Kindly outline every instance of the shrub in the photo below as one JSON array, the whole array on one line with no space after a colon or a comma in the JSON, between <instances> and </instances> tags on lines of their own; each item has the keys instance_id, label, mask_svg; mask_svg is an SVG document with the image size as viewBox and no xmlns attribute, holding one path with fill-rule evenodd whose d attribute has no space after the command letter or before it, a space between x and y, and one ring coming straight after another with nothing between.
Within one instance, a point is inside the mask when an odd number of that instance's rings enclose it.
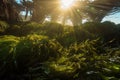
<instances>
[{"instance_id":1,"label":"shrub","mask_svg":"<svg viewBox=\"0 0 120 80\"><path fill-rule=\"evenodd\" d=\"M0 62L2 60L3 61L7 59L7 55L13 54L14 53L14 49L18 42L19 42L19 38L12 36L1 36L0 39L0 58L1 56L0 60L1 58Z\"/></svg>"},{"instance_id":2,"label":"shrub","mask_svg":"<svg viewBox=\"0 0 120 80\"><path fill-rule=\"evenodd\" d=\"M19 42L19 38L18 37L10 36L1 36L0 39L0 78L4 76L6 76L3 78L7 77L14 72L16 72L17 68L16 67L15 55L16 57L16 46Z\"/></svg>"},{"instance_id":3,"label":"shrub","mask_svg":"<svg viewBox=\"0 0 120 80\"><path fill-rule=\"evenodd\" d=\"M85 30L79 27L75 30L73 29L75 28L70 26L69 28L67 25L67 29L65 25L65 27L65 30L63 34L61 34L63 35L56 38L60 44L61 44L66 47L68 47L72 44L76 42L80 43L81 42L86 40L89 39L91 40L96 38L97 37L93 35L95 34L92 34Z\"/></svg>"},{"instance_id":4,"label":"shrub","mask_svg":"<svg viewBox=\"0 0 120 80\"><path fill-rule=\"evenodd\" d=\"M56 78L61 80L65 79L63 80L95 80L118 79L120 78L118 75L119 75L120 66L119 63L120 59L119 58L115 58L119 55L120 50L116 48L117 49L108 48L110 47L105 47L101 40L97 39L95 40L88 40L79 44L70 45L72 46L70 47L69 47L67 52L68 54L67 56L63 56L56 61L49 63L50 69L52 73L50 73L50 75L54 75L53 79ZM63 77L64 75L64 79Z\"/></svg>"},{"instance_id":5,"label":"shrub","mask_svg":"<svg viewBox=\"0 0 120 80\"><path fill-rule=\"evenodd\" d=\"M117 27L114 23L106 21L106 22L101 23L101 33L104 38L106 37L108 37L108 38L111 37L111 39L114 37L117 32L117 28L115 27ZM107 38L106 38L106 39L107 39Z\"/></svg>"},{"instance_id":6,"label":"shrub","mask_svg":"<svg viewBox=\"0 0 120 80\"><path fill-rule=\"evenodd\" d=\"M47 40L49 39L45 36L35 35L29 35L26 37L21 38L20 42L16 45L16 61L19 71L19 72L24 73L28 72L30 67L35 67L37 65L44 63L46 61L50 60L54 60L60 57L61 53L62 46L57 42L54 40Z\"/></svg>"},{"instance_id":7,"label":"shrub","mask_svg":"<svg viewBox=\"0 0 120 80\"><path fill-rule=\"evenodd\" d=\"M68 32L68 30L66 31L60 36L56 38L59 43L65 47L67 47L71 45L72 43L76 42L76 38L75 33L73 29L69 30Z\"/></svg>"},{"instance_id":8,"label":"shrub","mask_svg":"<svg viewBox=\"0 0 120 80\"><path fill-rule=\"evenodd\" d=\"M46 33L45 35L46 35L52 38L54 37L58 37L58 36L62 35L62 34L64 30L62 25L57 23L45 23L43 29Z\"/></svg>"},{"instance_id":9,"label":"shrub","mask_svg":"<svg viewBox=\"0 0 120 80\"><path fill-rule=\"evenodd\" d=\"M116 80L120 79L119 74L120 76L120 48L118 47L114 47L114 48L109 45L113 42L114 42L114 38L118 40L119 42L119 38L117 38L119 33L119 27L114 24L110 22L98 23L87 23L83 24L80 28L76 26L75 30L74 27L64 26L64 29L62 25L55 23L47 23L43 25L37 24L39 23L30 22L25 24L17 25L13 25L10 29L10 27L7 29L10 34L19 36L23 36L24 37L6 36L0 36L0 79L3 80L7 80L11 79L22 80L22 78L38 80L38 79L47 80L100 80ZM32 34L35 33L37 34ZM63 46L60 45L62 44Z\"/></svg>"},{"instance_id":10,"label":"shrub","mask_svg":"<svg viewBox=\"0 0 120 80\"><path fill-rule=\"evenodd\" d=\"M117 24L117 28L120 33L120 24Z\"/></svg>"},{"instance_id":11,"label":"shrub","mask_svg":"<svg viewBox=\"0 0 120 80\"><path fill-rule=\"evenodd\" d=\"M11 75L11 73L15 75L14 76L19 74L20 75L22 76L23 75L26 73L31 73L28 71L32 68L37 67L35 66L40 67L42 67L42 65L40 65L47 61L55 60L61 56L62 55L61 50L62 52L62 47L57 41L53 40L49 40L46 36L34 35L27 35L29 36L19 38L12 36L8 36L4 37L4 36L0 38L0 69L1 67L0 72L1 70L0 74L3 74L1 75L0 76L0 77L3 76ZM40 70L37 71L40 72L41 72L41 68ZM2 73L3 72L5 73Z\"/></svg>"},{"instance_id":12,"label":"shrub","mask_svg":"<svg viewBox=\"0 0 120 80\"><path fill-rule=\"evenodd\" d=\"M30 22L28 23L27 23L23 25L22 24L21 31L22 34L20 35L26 36L24 35L34 34L32 33L40 34L41 32L41 28L44 26L35 22Z\"/></svg>"},{"instance_id":13,"label":"shrub","mask_svg":"<svg viewBox=\"0 0 120 80\"><path fill-rule=\"evenodd\" d=\"M21 23L19 23L11 25L11 27L10 27L6 30L6 34L10 35L19 36L25 36L31 34L44 34L42 30L43 25L39 24L35 22L28 22L24 23L19 24Z\"/></svg>"},{"instance_id":14,"label":"shrub","mask_svg":"<svg viewBox=\"0 0 120 80\"><path fill-rule=\"evenodd\" d=\"M21 31L21 26L17 25L11 25L11 27L10 27L6 30L6 34L11 35L17 36L21 36L22 32Z\"/></svg>"},{"instance_id":15,"label":"shrub","mask_svg":"<svg viewBox=\"0 0 120 80\"><path fill-rule=\"evenodd\" d=\"M81 28L80 28L76 30L75 33L75 34L77 41L77 42L81 43L80 42L88 40L88 39L91 40L96 38L95 34L93 34L88 31Z\"/></svg>"},{"instance_id":16,"label":"shrub","mask_svg":"<svg viewBox=\"0 0 120 80\"><path fill-rule=\"evenodd\" d=\"M89 32L90 33L97 34L97 36L100 32L101 34L100 26L101 28L101 23L93 22L86 22L88 23L84 23L81 28Z\"/></svg>"},{"instance_id":17,"label":"shrub","mask_svg":"<svg viewBox=\"0 0 120 80\"><path fill-rule=\"evenodd\" d=\"M88 32L93 34L97 36L98 37L99 37L103 38L105 42L115 39L116 39L118 38L118 34L119 32L116 25L114 23L107 21L106 22L100 23L88 22L82 25L81 29L84 29L85 31L89 31Z\"/></svg>"},{"instance_id":18,"label":"shrub","mask_svg":"<svg viewBox=\"0 0 120 80\"><path fill-rule=\"evenodd\" d=\"M2 21L0 21L0 34L3 34L9 26L6 22Z\"/></svg>"},{"instance_id":19,"label":"shrub","mask_svg":"<svg viewBox=\"0 0 120 80\"><path fill-rule=\"evenodd\" d=\"M29 79L29 77L33 78L34 79L44 79L51 80L56 79L63 80L74 80L78 79L83 80L94 80L119 79L120 63L120 57L119 59L120 53L120 49L118 48L105 47L106 43L104 43L101 39L89 40L84 41L80 43L72 43L74 44L67 48L64 47L64 50L63 47L55 40L47 38L49 37L38 35L29 35L25 37L6 36L1 36L0 39L0 78L4 76L7 80L8 79L10 78L7 76L11 76L18 80L20 80L20 78L17 78L15 77L19 75L22 78L25 74L29 75L25 78Z\"/></svg>"}]
</instances>

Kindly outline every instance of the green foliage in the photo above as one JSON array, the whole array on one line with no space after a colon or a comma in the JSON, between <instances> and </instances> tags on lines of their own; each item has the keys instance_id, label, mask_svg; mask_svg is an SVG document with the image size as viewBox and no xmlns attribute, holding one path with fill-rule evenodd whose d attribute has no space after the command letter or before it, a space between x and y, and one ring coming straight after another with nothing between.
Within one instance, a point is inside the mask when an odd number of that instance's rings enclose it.
<instances>
[{"instance_id":1,"label":"green foliage","mask_svg":"<svg viewBox=\"0 0 120 80\"><path fill-rule=\"evenodd\" d=\"M101 26L101 23L93 22L86 22L88 23L84 23L82 26L82 29L86 30L91 33L96 34L96 35L101 33L102 30L100 30Z\"/></svg>"},{"instance_id":2,"label":"green foliage","mask_svg":"<svg viewBox=\"0 0 120 80\"><path fill-rule=\"evenodd\" d=\"M120 33L120 24L117 24L117 28Z\"/></svg>"},{"instance_id":3,"label":"green foliage","mask_svg":"<svg viewBox=\"0 0 120 80\"><path fill-rule=\"evenodd\" d=\"M83 41L84 41L88 39L92 40L93 39L97 37L93 34L92 34L89 32L83 29L79 26L78 27L78 28L74 30L74 27L69 26L65 26L65 30L63 34L61 34L63 35L56 38L59 42L61 44L66 47L68 47L72 44L76 42L81 43Z\"/></svg>"},{"instance_id":4,"label":"green foliage","mask_svg":"<svg viewBox=\"0 0 120 80\"><path fill-rule=\"evenodd\" d=\"M24 74L28 72L29 72L29 68L34 67L39 64L43 64L42 63L47 61L50 60L55 60L61 56L62 47L57 41L53 40L49 40L46 36L34 35L27 35L29 36L19 38L12 36L1 36L0 45L0 62L1 62L0 66L5 66L1 68L5 69L4 74L9 72L9 71L15 74L17 70L17 75L18 73L20 74ZM7 69L4 68L8 67L7 68ZM11 68L8 68L9 67Z\"/></svg>"},{"instance_id":5,"label":"green foliage","mask_svg":"<svg viewBox=\"0 0 120 80\"><path fill-rule=\"evenodd\" d=\"M117 26L117 25L114 24L114 23L107 21L106 22L100 23L92 22L88 22L82 25L81 29L85 30L86 31L87 31L93 35L97 36L95 37L99 37L103 38L104 41L107 42L111 40L116 40L113 42L119 42L118 36L120 35L119 30Z\"/></svg>"},{"instance_id":6,"label":"green foliage","mask_svg":"<svg viewBox=\"0 0 120 80\"><path fill-rule=\"evenodd\" d=\"M69 46L75 42L76 42L76 38L75 33L73 27L71 27L67 26L67 27L62 35L56 38L58 42L64 46L64 47L68 47ZM72 38L71 39L71 37L72 37Z\"/></svg>"},{"instance_id":7,"label":"green foliage","mask_svg":"<svg viewBox=\"0 0 120 80\"><path fill-rule=\"evenodd\" d=\"M21 36L21 32L22 34L21 30L21 26L17 25L13 25L7 29L6 32L8 34L16 36Z\"/></svg>"},{"instance_id":8,"label":"green foliage","mask_svg":"<svg viewBox=\"0 0 120 80\"><path fill-rule=\"evenodd\" d=\"M6 33L11 35L18 36L25 36L31 34L43 34L42 29L43 25L39 24L35 22L27 22L23 23L19 24L20 23L11 25L11 27L9 27L6 31Z\"/></svg>"},{"instance_id":9,"label":"green foliage","mask_svg":"<svg viewBox=\"0 0 120 80\"><path fill-rule=\"evenodd\" d=\"M0 34L4 33L5 31L9 26L6 22L2 21L0 21Z\"/></svg>"},{"instance_id":10,"label":"green foliage","mask_svg":"<svg viewBox=\"0 0 120 80\"><path fill-rule=\"evenodd\" d=\"M9 34L17 36L23 36L31 34L38 34L48 36L48 37L57 39L59 43L63 45L64 46L68 46L77 41L77 42L81 42L86 40L89 39L91 40L96 38L99 37L103 38L103 40L107 42L107 41L114 40L114 38L116 42L119 42L119 38L118 36L120 35L119 28L118 30L119 26L118 28L114 23L106 21L106 22L101 23L93 22L88 22L80 26L73 26L75 27L69 26L62 26L61 24L55 23L46 23L42 25L34 22L28 22L21 24L16 25L12 25L7 29L6 33Z\"/></svg>"},{"instance_id":11,"label":"green foliage","mask_svg":"<svg viewBox=\"0 0 120 80\"><path fill-rule=\"evenodd\" d=\"M119 74L120 76L120 60L119 56L120 56L119 40L120 40L119 36L120 34L119 29L119 25L116 26L116 25L110 22L96 23L89 22L82 25L73 27L71 26L62 26L61 24L53 23L46 23L42 25L34 22L27 22L27 23L11 25L11 27L7 28L6 33L10 35L8 36L9 35L0 36L0 79L3 80L15 79L19 80L23 79L44 80L118 80L120 79ZM21 36L23 37L14 37L16 36ZM10 34L15 35L15 36L11 36ZM5 77L7 78L2 78Z\"/></svg>"},{"instance_id":12,"label":"green foliage","mask_svg":"<svg viewBox=\"0 0 120 80\"><path fill-rule=\"evenodd\" d=\"M47 37L43 36L33 35L32 36L30 35L26 37L20 41L20 42L16 47L17 58L21 60L19 61L23 61L22 62L27 64L28 61L30 61L34 62L34 58L35 60L38 59L38 62L42 62L46 61L50 58L53 59L51 58L56 58L60 56L59 49L60 46L61 48L60 44L59 44L54 40L48 40Z\"/></svg>"},{"instance_id":13,"label":"green foliage","mask_svg":"<svg viewBox=\"0 0 120 80\"><path fill-rule=\"evenodd\" d=\"M21 28L21 32L22 34L20 35L24 35L22 36L34 33L38 34L37 33L39 32L40 34L41 28L44 26L35 22L28 22L30 23L26 23L24 26L23 24Z\"/></svg>"},{"instance_id":14,"label":"green foliage","mask_svg":"<svg viewBox=\"0 0 120 80\"><path fill-rule=\"evenodd\" d=\"M69 46L67 53L69 54L66 56L62 57L56 61L55 61L52 63L50 63L50 68L52 68L54 72L54 77L56 76L61 80L65 79L66 80L74 80L78 79L83 80L107 80L116 79L118 80L120 78L119 75L120 67L119 63L120 59L118 58L117 58L120 52L119 48L114 49L103 46L105 45L100 41L102 40L97 39L95 40L88 40L79 44L70 45L72 46L70 48ZM61 78L64 76L66 78Z\"/></svg>"},{"instance_id":15,"label":"green foliage","mask_svg":"<svg viewBox=\"0 0 120 80\"><path fill-rule=\"evenodd\" d=\"M15 59L16 53L16 46L19 42L20 38L12 36L1 36L0 39L0 77L3 75L11 74L13 71L16 71L16 63Z\"/></svg>"},{"instance_id":16,"label":"green foliage","mask_svg":"<svg viewBox=\"0 0 120 80\"><path fill-rule=\"evenodd\" d=\"M14 52L15 47L19 41L19 38L12 36L1 36L0 39L0 62L2 60L3 62L6 58L7 60L8 55L15 53Z\"/></svg>"},{"instance_id":17,"label":"green foliage","mask_svg":"<svg viewBox=\"0 0 120 80\"><path fill-rule=\"evenodd\" d=\"M79 42L86 41L88 39L90 39L91 40L96 38L95 34L90 33L89 31L85 30L81 27L82 28L77 28L79 29L75 30L75 35L78 43Z\"/></svg>"},{"instance_id":18,"label":"green foliage","mask_svg":"<svg viewBox=\"0 0 120 80\"><path fill-rule=\"evenodd\" d=\"M106 21L107 22L103 22L101 28L101 33L103 37L107 40L109 40L113 39L117 37L116 35L118 34L118 31L116 27L117 27L114 23Z\"/></svg>"},{"instance_id":19,"label":"green foliage","mask_svg":"<svg viewBox=\"0 0 120 80\"><path fill-rule=\"evenodd\" d=\"M46 33L44 34L46 35L53 38L54 37L59 37L61 34L62 36L62 34L64 30L63 26L61 24L55 23L45 23L43 29Z\"/></svg>"}]
</instances>

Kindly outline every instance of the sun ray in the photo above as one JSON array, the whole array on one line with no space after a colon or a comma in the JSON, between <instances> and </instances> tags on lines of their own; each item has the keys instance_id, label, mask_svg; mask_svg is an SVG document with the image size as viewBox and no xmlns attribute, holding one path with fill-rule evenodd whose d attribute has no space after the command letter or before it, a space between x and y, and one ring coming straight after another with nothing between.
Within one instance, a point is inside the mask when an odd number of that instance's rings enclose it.
<instances>
[{"instance_id":1,"label":"sun ray","mask_svg":"<svg viewBox=\"0 0 120 80\"><path fill-rule=\"evenodd\" d=\"M61 0L61 8L66 10L67 9L71 8L73 6L74 2L74 0Z\"/></svg>"}]
</instances>

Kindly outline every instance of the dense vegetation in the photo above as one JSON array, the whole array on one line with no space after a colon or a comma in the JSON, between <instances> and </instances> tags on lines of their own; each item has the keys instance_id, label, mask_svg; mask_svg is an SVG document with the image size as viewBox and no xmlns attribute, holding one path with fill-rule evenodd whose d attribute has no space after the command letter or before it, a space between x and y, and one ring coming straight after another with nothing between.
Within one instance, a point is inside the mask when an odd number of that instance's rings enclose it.
<instances>
[{"instance_id":1,"label":"dense vegetation","mask_svg":"<svg viewBox=\"0 0 120 80\"><path fill-rule=\"evenodd\" d=\"M120 24L115 24L111 22L105 21L107 22L101 22L105 16L109 15L113 13L119 12L120 8L120 0L71 0L74 1L66 10L60 8L65 4L67 0L10 0L0 0L0 80L120 80ZM65 25L69 19L73 26L69 26ZM82 20L86 20L87 22L83 24ZM57 21L61 21L62 24L58 24ZM62 4L61 1L66 1ZM44 21L48 19L49 22ZM17 1L21 1L18 4Z\"/></svg>"},{"instance_id":2,"label":"dense vegetation","mask_svg":"<svg viewBox=\"0 0 120 80\"><path fill-rule=\"evenodd\" d=\"M10 24L5 22L6 21L0 21L0 75L0 80L119 80L120 78L120 26L119 24L117 25L111 22L105 22L101 23L95 22L89 22L85 23L80 26L66 26L56 23L49 23L41 24L34 22L26 22Z\"/></svg>"}]
</instances>

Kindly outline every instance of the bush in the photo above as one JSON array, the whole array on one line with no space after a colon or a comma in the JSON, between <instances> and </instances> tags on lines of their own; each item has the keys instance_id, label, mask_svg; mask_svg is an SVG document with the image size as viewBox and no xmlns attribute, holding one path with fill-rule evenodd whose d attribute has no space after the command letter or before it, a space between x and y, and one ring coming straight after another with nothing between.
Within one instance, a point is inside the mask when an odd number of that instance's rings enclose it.
<instances>
[{"instance_id":1,"label":"bush","mask_svg":"<svg viewBox=\"0 0 120 80\"><path fill-rule=\"evenodd\" d=\"M52 79L67 80L74 80L78 79L83 80L98 80L115 79L119 79L120 63L120 58L119 60L120 53L120 49L116 48L106 47L106 43L104 43L101 39L89 40L84 41L80 43L73 43L70 47L66 48L64 46L64 50L63 47L55 40L47 38L49 37L38 35L29 35L25 37L1 36L0 39L0 78L3 80L3 76L7 79L11 79L11 78L8 77L12 76L12 79L14 79L20 80L24 76L29 75L25 78L29 79L29 77L31 77L35 79L45 79L50 80L48 79L54 80ZM18 77L16 79L16 76L20 76Z\"/></svg>"},{"instance_id":2,"label":"bush","mask_svg":"<svg viewBox=\"0 0 120 80\"><path fill-rule=\"evenodd\" d=\"M66 47L68 47L72 44L76 42L78 43L82 43L81 42L86 40L89 39L91 40L96 38L97 37L93 34L92 34L85 30L79 27L75 30L74 31L74 27L69 26L71 27L67 26L67 28L65 25L65 30L63 34L61 34L63 35L56 38L60 44L61 44Z\"/></svg>"},{"instance_id":3,"label":"bush","mask_svg":"<svg viewBox=\"0 0 120 80\"><path fill-rule=\"evenodd\" d=\"M21 23L10 25L12 26L8 28L6 32L6 34L10 35L19 36L25 36L31 34L44 34L42 31L42 27L44 26L35 22L25 22L27 23L23 23L19 24Z\"/></svg>"},{"instance_id":4,"label":"bush","mask_svg":"<svg viewBox=\"0 0 120 80\"><path fill-rule=\"evenodd\" d=\"M19 42L19 38L18 37L10 36L1 36L0 38L0 78L3 79L1 77L6 76L4 78L8 77L8 75L12 75L13 71L15 73L17 69L16 66L15 55L16 57L16 46Z\"/></svg>"},{"instance_id":5,"label":"bush","mask_svg":"<svg viewBox=\"0 0 120 80\"><path fill-rule=\"evenodd\" d=\"M113 39L115 36L116 38L116 34L118 31L116 27L117 27L114 23L106 21L106 22L101 23L101 33L103 37L109 40Z\"/></svg>"},{"instance_id":6,"label":"bush","mask_svg":"<svg viewBox=\"0 0 120 80\"><path fill-rule=\"evenodd\" d=\"M29 69L33 67L39 66L40 67L43 65L40 65L47 61L55 60L61 56L62 55L61 50L62 52L62 47L57 41L53 40L47 40L49 39L45 36L35 35L27 35L29 36L19 38L12 36L8 36L4 37L4 36L0 38L0 64L1 68L0 70L3 76L6 76L11 74L11 73L15 75L19 75L18 74L22 75L26 73L29 73ZM0 76L1 78L1 74ZM2 73L3 72L5 73Z\"/></svg>"},{"instance_id":7,"label":"bush","mask_svg":"<svg viewBox=\"0 0 120 80\"><path fill-rule=\"evenodd\" d=\"M119 74L120 67L119 63L120 59L118 58L114 58L118 56L120 51L119 48L114 49L107 47L105 47L101 40L97 39L95 40L88 40L79 44L75 44L68 48L67 52L68 54L67 56L63 56L56 61L49 63L50 69L52 73L49 74L52 75L53 75L52 79L55 79L57 76L57 79L63 80L99 80L114 79L118 80L120 78L119 76L120 72ZM63 77L64 75L64 79Z\"/></svg>"},{"instance_id":8,"label":"bush","mask_svg":"<svg viewBox=\"0 0 120 80\"><path fill-rule=\"evenodd\" d=\"M76 38L74 30L72 28L69 30L67 29L62 35L56 38L59 43L65 47L67 47L74 43L75 41L76 43ZM70 28L69 26L68 28Z\"/></svg>"},{"instance_id":9,"label":"bush","mask_svg":"<svg viewBox=\"0 0 120 80\"><path fill-rule=\"evenodd\" d=\"M5 33L6 29L10 27L9 26L6 22L2 21L0 21L0 34L1 34Z\"/></svg>"},{"instance_id":10,"label":"bush","mask_svg":"<svg viewBox=\"0 0 120 80\"><path fill-rule=\"evenodd\" d=\"M6 30L6 34L11 35L17 36L21 36L22 32L21 31L21 26L17 25L11 25L11 27L10 27Z\"/></svg>"},{"instance_id":11,"label":"bush","mask_svg":"<svg viewBox=\"0 0 120 80\"><path fill-rule=\"evenodd\" d=\"M43 29L46 33L45 35L50 36L48 37L54 38L59 36L62 35L62 34L64 30L63 26L61 24L55 23L45 23Z\"/></svg>"},{"instance_id":12,"label":"bush","mask_svg":"<svg viewBox=\"0 0 120 80\"><path fill-rule=\"evenodd\" d=\"M1 36L0 39L0 61L5 61L7 59L7 55L9 55L15 53L14 50L14 49L19 41L19 38L12 36Z\"/></svg>"},{"instance_id":13,"label":"bush","mask_svg":"<svg viewBox=\"0 0 120 80\"><path fill-rule=\"evenodd\" d=\"M88 31L81 28L80 28L76 30L75 33L75 34L77 41L77 42L81 43L80 42L88 40L88 39L91 40L96 38L95 34L93 34Z\"/></svg>"},{"instance_id":14,"label":"bush","mask_svg":"<svg viewBox=\"0 0 120 80\"><path fill-rule=\"evenodd\" d=\"M113 80L117 79L116 80L120 79L119 74L120 76L120 49L117 45L117 47L111 47L110 43L114 44L114 39L119 42L119 25L116 26L116 25L110 22L96 23L86 23L79 27L77 25L75 28L70 26L63 26L59 24L55 23L47 23L43 25L33 22L28 22L28 23L13 25L7 29L8 34L16 35L14 36L0 36L0 79L3 80L20 80L24 79L30 80L28 79L41 80ZM22 37L14 37L16 36L24 36Z\"/></svg>"},{"instance_id":15,"label":"bush","mask_svg":"<svg viewBox=\"0 0 120 80\"><path fill-rule=\"evenodd\" d=\"M59 48L61 48L61 46L56 42L52 40L48 40L46 37L42 36L32 35L33 36L28 36L20 41L20 43L16 46L16 50L17 56L16 54L17 61L19 65L19 67L22 66L26 67L26 65L28 69L28 66L33 66L38 63L38 64L48 60L51 58L52 59L56 58L60 56ZM22 69L24 69L23 67Z\"/></svg>"},{"instance_id":16,"label":"bush","mask_svg":"<svg viewBox=\"0 0 120 80\"><path fill-rule=\"evenodd\" d=\"M101 28L101 23L93 22L86 22L88 23L84 23L81 28L89 32L90 33L96 34L97 35L101 33L100 26Z\"/></svg>"},{"instance_id":17,"label":"bush","mask_svg":"<svg viewBox=\"0 0 120 80\"><path fill-rule=\"evenodd\" d=\"M119 30L115 24L111 22L107 21L106 22L100 23L88 22L82 25L81 29L82 29L89 32L89 33L93 33L92 34L97 36L98 37L104 38L102 39L106 42L113 40L115 40L114 43L115 43L119 41L118 37L119 35Z\"/></svg>"},{"instance_id":18,"label":"bush","mask_svg":"<svg viewBox=\"0 0 120 80\"><path fill-rule=\"evenodd\" d=\"M30 22L28 23L27 23L21 26L21 35L23 36L36 33L36 34L40 34L41 32L41 28L44 26L35 22Z\"/></svg>"}]
</instances>

